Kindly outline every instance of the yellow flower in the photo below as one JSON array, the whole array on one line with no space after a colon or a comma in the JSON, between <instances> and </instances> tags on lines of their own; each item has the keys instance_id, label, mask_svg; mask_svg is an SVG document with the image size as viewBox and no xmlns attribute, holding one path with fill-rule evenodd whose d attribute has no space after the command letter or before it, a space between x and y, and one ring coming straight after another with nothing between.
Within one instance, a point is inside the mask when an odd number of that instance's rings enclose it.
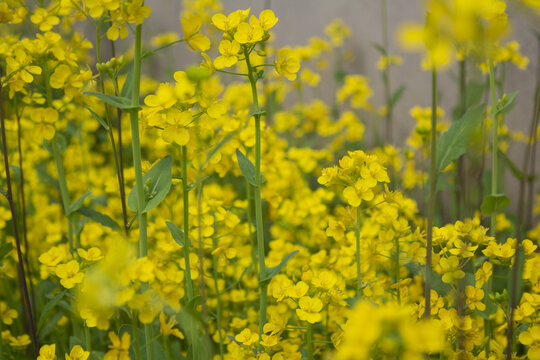
<instances>
[{"instance_id":1,"label":"yellow flower","mask_svg":"<svg viewBox=\"0 0 540 360\"><path fill-rule=\"evenodd\" d=\"M9 337L9 345L16 348L23 348L29 345L31 342L29 335L25 334L16 337L12 336Z\"/></svg>"},{"instance_id":2,"label":"yellow flower","mask_svg":"<svg viewBox=\"0 0 540 360\"><path fill-rule=\"evenodd\" d=\"M184 35L184 39L188 45L192 50L205 51L210 48L210 40L205 36L199 33L202 24L201 19L197 16L189 16L180 20Z\"/></svg>"},{"instance_id":3,"label":"yellow flower","mask_svg":"<svg viewBox=\"0 0 540 360\"><path fill-rule=\"evenodd\" d=\"M130 360L129 352L130 344L130 335L128 332L124 332L121 339L113 332L109 332L109 338L112 343L109 347L110 350L104 356L103 360Z\"/></svg>"},{"instance_id":4,"label":"yellow flower","mask_svg":"<svg viewBox=\"0 0 540 360\"><path fill-rule=\"evenodd\" d=\"M448 283L453 283L456 279L460 279L464 277L465 273L459 268L459 258L455 256L451 256L447 258L441 258L439 263L443 274L442 278L443 282Z\"/></svg>"},{"instance_id":5,"label":"yellow flower","mask_svg":"<svg viewBox=\"0 0 540 360\"><path fill-rule=\"evenodd\" d=\"M13 319L17 318L18 314L16 310L12 309L10 309L6 303L2 301L0 303L0 318L2 322L6 325L10 325L13 324Z\"/></svg>"},{"instance_id":6,"label":"yellow flower","mask_svg":"<svg viewBox=\"0 0 540 360\"><path fill-rule=\"evenodd\" d=\"M36 360L53 360L57 359L56 354L56 344L53 344L49 345L42 345L39 351L39 355Z\"/></svg>"},{"instance_id":7,"label":"yellow flower","mask_svg":"<svg viewBox=\"0 0 540 360\"><path fill-rule=\"evenodd\" d=\"M484 311L486 307L484 303L483 302L484 296L484 292L482 289L476 288L472 286L466 286L465 291L467 299L466 302L470 307L472 310L477 309L481 311Z\"/></svg>"},{"instance_id":8,"label":"yellow flower","mask_svg":"<svg viewBox=\"0 0 540 360\"><path fill-rule=\"evenodd\" d=\"M176 109L172 109L167 113L166 120L166 124L162 132L162 139L168 143L175 143L181 146L185 145L189 142L190 138L189 132L187 127L193 120L192 114L188 111L181 112L180 110Z\"/></svg>"},{"instance_id":9,"label":"yellow flower","mask_svg":"<svg viewBox=\"0 0 540 360\"><path fill-rule=\"evenodd\" d=\"M278 53L278 58L274 62L275 70L278 74L282 75L289 80L293 81L296 79L297 73L300 69L300 62L294 57L290 55L290 49L281 49Z\"/></svg>"},{"instance_id":10,"label":"yellow flower","mask_svg":"<svg viewBox=\"0 0 540 360\"><path fill-rule=\"evenodd\" d=\"M51 247L48 251L44 253L39 256L39 261L45 265L53 267L57 265L61 262L66 258L67 254L65 249L59 246Z\"/></svg>"},{"instance_id":11,"label":"yellow flower","mask_svg":"<svg viewBox=\"0 0 540 360\"><path fill-rule=\"evenodd\" d=\"M271 28L278 22L278 18L277 18L272 10L268 9L262 11L259 15L259 23L263 30L267 31Z\"/></svg>"},{"instance_id":12,"label":"yellow flower","mask_svg":"<svg viewBox=\"0 0 540 360\"><path fill-rule=\"evenodd\" d=\"M57 25L61 20L56 16L51 15L48 11L43 8L38 8L30 18L31 22L39 26L40 31L44 32L48 31L52 29L54 25Z\"/></svg>"},{"instance_id":13,"label":"yellow flower","mask_svg":"<svg viewBox=\"0 0 540 360\"><path fill-rule=\"evenodd\" d=\"M174 328L177 324L176 320L173 315L169 320L167 323L166 319L166 315L162 312L159 317L160 325L160 332L165 336L173 335L180 339L184 339L184 336L182 332L178 329Z\"/></svg>"},{"instance_id":14,"label":"yellow flower","mask_svg":"<svg viewBox=\"0 0 540 360\"><path fill-rule=\"evenodd\" d=\"M234 12L226 16L220 13L213 15L211 20L215 27L224 32L228 32L234 30L240 23L242 19L240 12Z\"/></svg>"},{"instance_id":15,"label":"yellow flower","mask_svg":"<svg viewBox=\"0 0 540 360\"><path fill-rule=\"evenodd\" d=\"M82 272L79 272L79 264L76 260L72 260L65 264L61 264L56 267L56 275L61 279L60 282L65 288L70 289L74 287L78 284L82 282L84 275Z\"/></svg>"},{"instance_id":16,"label":"yellow flower","mask_svg":"<svg viewBox=\"0 0 540 360\"><path fill-rule=\"evenodd\" d=\"M528 347L527 358L533 360L540 360L540 325L533 325L526 331L520 333L519 338L519 342Z\"/></svg>"},{"instance_id":17,"label":"yellow flower","mask_svg":"<svg viewBox=\"0 0 540 360\"><path fill-rule=\"evenodd\" d=\"M90 357L90 353L89 351L85 351L80 345L75 345L71 350L70 354L65 354L65 360L86 360Z\"/></svg>"},{"instance_id":18,"label":"yellow flower","mask_svg":"<svg viewBox=\"0 0 540 360\"><path fill-rule=\"evenodd\" d=\"M323 305L322 301L318 298L314 298L307 296L303 296L305 297L300 298L299 303L298 302L300 308L296 309L296 313L299 319L302 320L307 321L312 324L319 322L322 318L321 312Z\"/></svg>"},{"instance_id":19,"label":"yellow flower","mask_svg":"<svg viewBox=\"0 0 540 360\"><path fill-rule=\"evenodd\" d=\"M81 248L77 250L80 257L85 260L89 262L94 262L103 259L104 256L102 254L100 249L96 247L91 247L88 251Z\"/></svg>"},{"instance_id":20,"label":"yellow flower","mask_svg":"<svg viewBox=\"0 0 540 360\"><path fill-rule=\"evenodd\" d=\"M235 340L242 344L247 346L251 345L255 343L259 340L259 338L258 334L254 333L248 328L246 328L239 334L235 336Z\"/></svg>"},{"instance_id":21,"label":"yellow flower","mask_svg":"<svg viewBox=\"0 0 540 360\"><path fill-rule=\"evenodd\" d=\"M374 194L372 188L367 180L363 179L358 179L354 185L355 186L350 186L346 187L343 191L343 196L351 206L356 207L360 206L362 200L366 201L370 201L374 198Z\"/></svg>"},{"instance_id":22,"label":"yellow flower","mask_svg":"<svg viewBox=\"0 0 540 360\"><path fill-rule=\"evenodd\" d=\"M309 286L303 281L299 281L297 284L290 286L287 290L287 295L292 298L300 298L304 296L307 292L309 290Z\"/></svg>"},{"instance_id":23,"label":"yellow flower","mask_svg":"<svg viewBox=\"0 0 540 360\"><path fill-rule=\"evenodd\" d=\"M264 30L260 25L256 24L252 26L249 24L244 22L239 24L233 38L239 43L242 44L254 43L258 42L262 40L264 34Z\"/></svg>"},{"instance_id":24,"label":"yellow flower","mask_svg":"<svg viewBox=\"0 0 540 360\"><path fill-rule=\"evenodd\" d=\"M240 50L240 45L237 41L233 40L232 41L226 40L221 40L219 47L219 51L222 55L218 57L214 60L214 64L217 69L221 69L226 67L230 67L236 64L238 61L237 53L238 54Z\"/></svg>"}]
</instances>

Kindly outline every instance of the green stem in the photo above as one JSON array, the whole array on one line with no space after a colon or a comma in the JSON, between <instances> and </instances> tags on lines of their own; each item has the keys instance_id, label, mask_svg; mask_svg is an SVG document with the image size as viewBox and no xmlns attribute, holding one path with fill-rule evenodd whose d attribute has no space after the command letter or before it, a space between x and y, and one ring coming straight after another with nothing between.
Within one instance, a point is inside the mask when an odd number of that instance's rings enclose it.
<instances>
[{"instance_id":1,"label":"green stem","mask_svg":"<svg viewBox=\"0 0 540 360\"><path fill-rule=\"evenodd\" d=\"M430 165L430 186L428 210L426 246L425 280L424 297L425 295L425 310L424 317L429 318L431 311L431 280L432 246L432 235L436 201L436 194L437 172L436 166L437 122L437 78L436 69L433 67L432 74L432 98L431 131L431 142Z\"/></svg>"},{"instance_id":2,"label":"green stem","mask_svg":"<svg viewBox=\"0 0 540 360\"><path fill-rule=\"evenodd\" d=\"M212 256L213 264L213 273L214 283L216 294L217 307L216 322L216 326L218 330L219 343L220 359L224 360L224 347L221 323L222 316L221 315L221 303L219 286L218 279L218 258L215 254ZM213 246L214 251L217 247L217 241L215 235L214 235ZM215 216L214 217L214 234L216 233L216 229Z\"/></svg>"},{"instance_id":3,"label":"green stem","mask_svg":"<svg viewBox=\"0 0 540 360\"><path fill-rule=\"evenodd\" d=\"M194 297L194 285L191 276L190 253L190 248L191 244L189 234L189 194L188 187L187 164L187 146L181 146L181 154L182 158L181 162L182 180L183 202L184 241L184 250L185 272L185 278L187 290L188 302L192 301ZM196 338L194 318L190 317L188 323L190 330L192 339ZM192 354L194 360L197 356L196 341L192 341ZM199 275L203 277L203 274Z\"/></svg>"},{"instance_id":4,"label":"green stem","mask_svg":"<svg viewBox=\"0 0 540 360\"><path fill-rule=\"evenodd\" d=\"M86 351L91 352L92 350L91 336L90 329L89 327L85 325L84 327L85 331Z\"/></svg>"},{"instance_id":5,"label":"green stem","mask_svg":"<svg viewBox=\"0 0 540 360\"><path fill-rule=\"evenodd\" d=\"M132 311L131 315L132 319L133 334L135 355L136 360L140 360L141 358L141 349L139 336L138 327L138 320L135 311Z\"/></svg>"},{"instance_id":6,"label":"green stem","mask_svg":"<svg viewBox=\"0 0 540 360\"><path fill-rule=\"evenodd\" d=\"M252 214L252 194L251 196L252 190L251 185L246 179L247 198L248 202L247 217L249 233L252 250L252 257L253 271L257 274L257 246L256 239L253 232L252 225L253 227Z\"/></svg>"},{"instance_id":7,"label":"green stem","mask_svg":"<svg viewBox=\"0 0 540 360\"><path fill-rule=\"evenodd\" d=\"M361 268L361 259L360 254L361 256L360 247L360 225L361 209L358 205L357 209L355 229L356 245L356 256L357 278L357 298L361 297L362 291Z\"/></svg>"},{"instance_id":8,"label":"green stem","mask_svg":"<svg viewBox=\"0 0 540 360\"><path fill-rule=\"evenodd\" d=\"M252 91L255 122L255 167L256 169L255 174L256 186L254 187L255 197L256 230L257 240L258 255L259 267L260 293L259 326L259 339L262 335L263 327L266 322L267 292L267 283L262 281L265 277L266 273L265 258L265 250L261 192L261 118L256 85L257 81L253 74L254 70L250 62L248 49L244 49L245 60L248 70L248 76ZM263 346L259 344L259 351Z\"/></svg>"},{"instance_id":9,"label":"green stem","mask_svg":"<svg viewBox=\"0 0 540 360\"><path fill-rule=\"evenodd\" d=\"M400 280L400 258L399 260L400 252L400 246L399 239L400 237L396 234L394 237L394 245L395 249L394 262L394 283L397 284ZM401 304L400 290L398 286L396 289L396 295L398 303L399 304Z\"/></svg>"},{"instance_id":10,"label":"green stem","mask_svg":"<svg viewBox=\"0 0 540 360\"><path fill-rule=\"evenodd\" d=\"M491 195L497 194L498 184L498 137L498 118L496 115L497 100L496 97L495 80L494 69L492 58L489 61L489 78L492 108L491 109L493 125L492 134L492 168ZM491 215L491 236L496 237L496 215L497 215L494 211Z\"/></svg>"},{"instance_id":11,"label":"green stem","mask_svg":"<svg viewBox=\"0 0 540 360\"><path fill-rule=\"evenodd\" d=\"M139 134L139 127L138 110L131 110L130 117L132 137L132 143L133 159L135 174L137 201L137 205L139 225L139 257L144 257L148 255L147 234L147 214L144 210L146 204L144 192L144 188L142 170L142 161L141 148ZM137 25L135 35L135 47L133 73L133 84L131 104L135 108L139 106L141 67L141 51L142 25ZM150 343L152 336L152 330L150 324L145 324L144 328L146 345ZM147 360L153 360L153 346L146 346Z\"/></svg>"},{"instance_id":12,"label":"green stem","mask_svg":"<svg viewBox=\"0 0 540 360\"><path fill-rule=\"evenodd\" d=\"M311 324L309 324L307 329L306 340L307 338L308 356L308 360L314 360L314 358L313 351L314 353L313 344L313 325Z\"/></svg>"},{"instance_id":13,"label":"green stem","mask_svg":"<svg viewBox=\"0 0 540 360\"><path fill-rule=\"evenodd\" d=\"M385 118L386 122L386 142L391 145L392 142L392 113L393 111L391 101L391 89L389 73L390 71L390 67L388 64L382 73L386 106L387 109ZM387 5L387 0L382 0L382 7L381 17L383 48L387 57L389 54L388 36Z\"/></svg>"}]
</instances>

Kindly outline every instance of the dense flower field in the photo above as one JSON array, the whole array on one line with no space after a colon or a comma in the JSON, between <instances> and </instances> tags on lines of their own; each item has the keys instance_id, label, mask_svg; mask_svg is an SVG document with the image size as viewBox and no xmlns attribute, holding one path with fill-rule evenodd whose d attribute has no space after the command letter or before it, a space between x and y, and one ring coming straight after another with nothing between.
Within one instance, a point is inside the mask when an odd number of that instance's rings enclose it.
<instances>
[{"instance_id":1,"label":"dense flower field","mask_svg":"<svg viewBox=\"0 0 540 360\"><path fill-rule=\"evenodd\" d=\"M418 66L431 73L432 96L420 104L407 104L415 124L402 148L395 146L396 107L407 88L393 84L391 73L399 70L404 59L390 51L387 20L381 21L382 42L369 51L380 52L379 78L369 79L348 65L350 28L341 20L333 20L303 46L276 48L273 43L280 16L269 9L258 12L248 8L226 13L218 0L185 0L179 22L173 32L151 35L152 41L141 40L151 9L141 0L0 0L0 123L2 150L0 213L0 359L80 360L243 359L279 360L294 359L540 359L540 196L536 193L538 124L540 116L540 78L513 38L505 0L426 0L424 23L403 23L395 39L404 50L419 51ZM521 95L505 87L505 67L519 67L537 87L527 133L511 131L512 108ZM144 73L149 63L172 47L188 46L200 59L194 65L161 72L168 81L160 83ZM512 11L539 22L540 1L513 1ZM330 100L320 96L322 74L330 74L337 90ZM455 108L441 109L438 93L459 93ZM441 87L436 80L447 71L455 74L455 87ZM518 163L506 155L511 144L523 151ZM382 82L385 97L374 100L372 83ZM393 3L380 0L383 20ZM120 39L131 44L123 54L118 50Z\"/></svg>"}]
</instances>

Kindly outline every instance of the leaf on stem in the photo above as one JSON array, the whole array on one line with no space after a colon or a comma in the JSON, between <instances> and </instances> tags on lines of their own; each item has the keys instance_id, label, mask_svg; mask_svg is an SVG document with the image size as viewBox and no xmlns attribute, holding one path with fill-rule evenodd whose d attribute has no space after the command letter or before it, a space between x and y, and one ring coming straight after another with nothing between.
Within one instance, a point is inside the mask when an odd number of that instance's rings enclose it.
<instances>
[{"instance_id":1,"label":"leaf on stem","mask_svg":"<svg viewBox=\"0 0 540 360\"><path fill-rule=\"evenodd\" d=\"M131 104L131 100L125 97L106 94L94 92L85 92L84 94L96 97L103 102L112 106L118 108L125 110L139 110L141 106L134 106Z\"/></svg>"},{"instance_id":2,"label":"leaf on stem","mask_svg":"<svg viewBox=\"0 0 540 360\"><path fill-rule=\"evenodd\" d=\"M92 192L87 192L77 199L77 200L70 204L69 208L67 212L67 215L69 215L73 213L78 211L83 205L84 201L91 193Z\"/></svg>"},{"instance_id":3,"label":"leaf on stem","mask_svg":"<svg viewBox=\"0 0 540 360\"><path fill-rule=\"evenodd\" d=\"M442 134L438 142L436 158L436 164L437 174L441 173L450 163L458 158L465 153L470 139L474 133L474 131L484 118L484 105L481 105L467 111L461 119L454 122L449 129L449 130Z\"/></svg>"},{"instance_id":4,"label":"leaf on stem","mask_svg":"<svg viewBox=\"0 0 540 360\"><path fill-rule=\"evenodd\" d=\"M41 313L38 323L38 333L44 324L49 314L56 306L68 291L69 290L65 289L64 290L55 295L44 307Z\"/></svg>"},{"instance_id":5,"label":"leaf on stem","mask_svg":"<svg viewBox=\"0 0 540 360\"><path fill-rule=\"evenodd\" d=\"M489 195L485 197L482 203L481 207L481 211L483 215L489 216L493 214L499 213L507 207L510 203L510 199L504 194L496 194L492 195Z\"/></svg>"},{"instance_id":6,"label":"leaf on stem","mask_svg":"<svg viewBox=\"0 0 540 360\"><path fill-rule=\"evenodd\" d=\"M257 185L255 173L256 171L255 167L251 161L238 149L236 149L237 160L241 171L243 175L250 184L256 187Z\"/></svg>"},{"instance_id":7,"label":"leaf on stem","mask_svg":"<svg viewBox=\"0 0 540 360\"><path fill-rule=\"evenodd\" d=\"M286 265L289 260L299 252L299 250L295 250L289 254L276 266L275 267L267 268L263 279L260 281L261 283L268 282L279 273L280 270Z\"/></svg>"},{"instance_id":8,"label":"leaf on stem","mask_svg":"<svg viewBox=\"0 0 540 360\"><path fill-rule=\"evenodd\" d=\"M115 231L119 230L120 226L111 218L107 215L99 212L91 208L82 207L76 210L76 211L82 215L101 224L110 228Z\"/></svg>"},{"instance_id":9,"label":"leaf on stem","mask_svg":"<svg viewBox=\"0 0 540 360\"><path fill-rule=\"evenodd\" d=\"M184 234L180 228L179 228L174 224L170 222L166 221L166 224L175 242L179 245L183 247L185 247L184 238L185 240Z\"/></svg>"},{"instance_id":10,"label":"leaf on stem","mask_svg":"<svg viewBox=\"0 0 540 360\"><path fill-rule=\"evenodd\" d=\"M158 206L161 201L164 200L170 189L172 181L172 159L170 155L168 155L157 162L143 177L143 183L145 188L144 193L146 205L143 210L143 214ZM129 209L136 212L138 211L138 206L136 184L130 192L128 196L127 203Z\"/></svg>"}]
</instances>

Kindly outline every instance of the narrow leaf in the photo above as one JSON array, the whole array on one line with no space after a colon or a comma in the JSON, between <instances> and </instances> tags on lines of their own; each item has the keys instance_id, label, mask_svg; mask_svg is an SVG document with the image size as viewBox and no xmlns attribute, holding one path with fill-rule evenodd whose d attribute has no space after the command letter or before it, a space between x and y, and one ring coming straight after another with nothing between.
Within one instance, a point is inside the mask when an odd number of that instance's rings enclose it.
<instances>
[{"instance_id":1,"label":"narrow leaf","mask_svg":"<svg viewBox=\"0 0 540 360\"><path fill-rule=\"evenodd\" d=\"M7 198L7 194L2 186L0 186L0 194L1 194L5 197Z\"/></svg>"},{"instance_id":2,"label":"narrow leaf","mask_svg":"<svg viewBox=\"0 0 540 360\"><path fill-rule=\"evenodd\" d=\"M91 114L100 124L105 130L109 130L109 127L106 121L100 116L87 106L86 105L84 106Z\"/></svg>"},{"instance_id":3,"label":"narrow leaf","mask_svg":"<svg viewBox=\"0 0 540 360\"><path fill-rule=\"evenodd\" d=\"M58 303L64 296L67 292L69 290L65 289L64 290L55 295L44 307L41 313L38 323L38 333L48 316L51 311L55 308Z\"/></svg>"},{"instance_id":4,"label":"narrow leaf","mask_svg":"<svg viewBox=\"0 0 540 360\"><path fill-rule=\"evenodd\" d=\"M87 192L82 195L82 196L72 203L70 204L68 212L68 215L75 212L83 206L84 201L91 193L92 192Z\"/></svg>"},{"instance_id":5,"label":"narrow leaf","mask_svg":"<svg viewBox=\"0 0 540 360\"><path fill-rule=\"evenodd\" d=\"M399 101L403 95L405 91L406 87L405 85L401 85L398 89L396 89L394 93L392 95L390 101L390 108L394 108L394 107Z\"/></svg>"},{"instance_id":6,"label":"narrow leaf","mask_svg":"<svg viewBox=\"0 0 540 360\"><path fill-rule=\"evenodd\" d=\"M452 124L448 131L441 135L438 144L436 157L437 161L437 171L439 173L451 163L465 153L467 148L467 145L474 132L475 128L479 125L484 118L484 105L481 105L466 112L463 117Z\"/></svg>"},{"instance_id":7,"label":"narrow leaf","mask_svg":"<svg viewBox=\"0 0 540 360\"><path fill-rule=\"evenodd\" d=\"M119 231L120 227L114 220L107 215L99 212L91 208L82 207L76 210L76 211L84 216L101 224L110 228L115 231Z\"/></svg>"},{"instance_id":8,"label":"narrow leaf","mask_svg":"<svg viewBox=\"0 0 540 360\"><path fill-rule=\"evenodd\" d=\"M140 108L139 106L132 106L130 99L119 96L115 96L113 95L94 92L85 92L84 94L97 97L99 99L103 102L112 106L125 110L136 110Z\"/></svg>"},{"instance_id":9,"label":"narrow leaf","mask_svg":"<svg viewBox=\"0 0 540 360\"><path fill-rule=\"evenodd\" d=\"M9 253L14 248L12 244L9 242L3 243L5 244L0 245L0 261L2 261Z\"/></svg>"},{"instance_id":10,"label":"narrow leaf","mask_svg":"<svg viewBox=\"0 0 540 360\"><path fill-rule=\"evenodd\" d=\"M236 151L237 159L240 169L243 175L250 184L254 186L257 186L256 180L255 173L256 172L255 167L251 161L238 149Z\"/></svg>"},{"instance_id":11,"label":"narrow leaf","mask_svg":"<svg viewBox=\"0 0 540 360\"><path fill-rule=\"evenodd\" d=\"M167 195L170 189L172 181L172 159L170 155L168 155L157 162L143 177L145 202L146 204L142 212L145 213L156 207ZM136 184L128 195L127 204L129 209L136 212L138 211L137 193Z\"/></svg>"},{"instance_id":12,"label":"narrow leaf","mask_svg":"<svg viewBox=\"0 0 540 360\"><path fill-rule=\"evenodd\" d=\"M177 244L183 247L185 246L184 243L184 238L185 240L184 234L181 229L176 226L176 225L172 223L167 221L166 224L173 238Z\"/></svg>"},{"instance_id":13,"label":"narrow leaf","mask_svg":"<svg viewBox=\"0 0 540 360\"><path fill-rule=\"evenodd\" d=\"M502 194L496 194L494 195L489 195L486 197L484 199L481 206L481 210L482 214L488 216L495 213L499 213L510 204L510 199L506 195Z\"/></svg>"},{"instance_id":14,"label":"narrow leaf","mask_svg":"<svg viewBox=\"0 0 540 360\"><path fill-rule=\"evenodd\" d=\"M266 269L266 273L264 278L263 278L261 282L267 282L269 281L278 274L281 269L286 265L289 260L299 252L299 250L295 250L286 256L277 266Z\"/></svg>"},{"instance_id":15,"label":"narrow leaf","mask_svg":"<svg viewBox=\"0 0 540 360\"><path fill-rule=\"evenodd\" d=\"M513 104L515 98L518 93L518 91L516 91L508 95L505 94L502 99L498 101L497 105L497 109L495 115L497 115L508 112Z\"/></svg>"}]
</instances>

